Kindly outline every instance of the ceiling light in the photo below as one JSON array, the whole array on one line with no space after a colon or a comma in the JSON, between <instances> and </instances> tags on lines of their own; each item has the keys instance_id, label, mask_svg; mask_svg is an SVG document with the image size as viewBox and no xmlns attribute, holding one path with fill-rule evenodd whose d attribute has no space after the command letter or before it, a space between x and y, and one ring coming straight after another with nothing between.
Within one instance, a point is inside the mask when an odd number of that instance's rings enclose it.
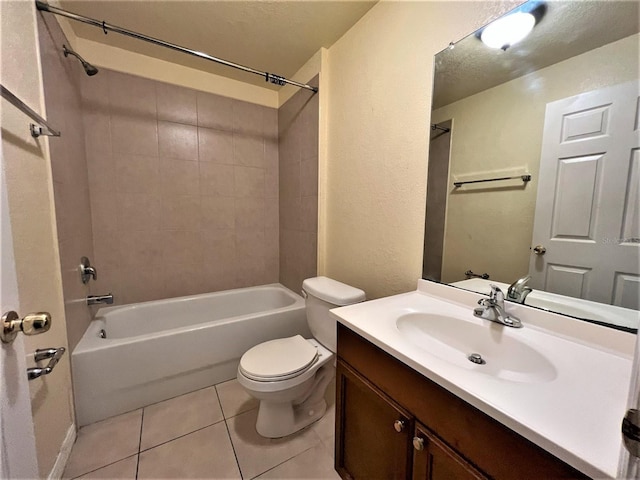
<instances>
[{"instance_id":1,"label":"ceiling light","mask_svg":"<svg viewBox=\"0 0 640 480\"><path fill-rule=\"evenodd\" d=\"M525 38L532 30L536 22L535 16L530 13L519 12L502 17L493 22L484 28L480 36L482 42L491 48L505 50Z\"/></svg>"}]
</instances>

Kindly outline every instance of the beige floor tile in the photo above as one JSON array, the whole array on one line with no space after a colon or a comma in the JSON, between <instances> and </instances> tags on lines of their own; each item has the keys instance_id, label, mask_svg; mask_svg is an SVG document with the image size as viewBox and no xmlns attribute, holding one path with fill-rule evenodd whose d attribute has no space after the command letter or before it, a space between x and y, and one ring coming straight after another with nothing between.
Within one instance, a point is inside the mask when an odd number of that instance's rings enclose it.
<instances>
[{"instance_id":1,"label":"beige floor tile","mask_svg":"<svg viewBox=\"0 0 640 480\"><path fill-rule=\"evenodd\" d=\"M321 480L340 479L340 477L334 469L333 460L329 455L323 445L317 445L268 471L256 478L265 479L317 479Z\"/></svg>"},{"instance_id":2,"label":"beige floor tile","mask_svg":"<svg viewBox=\"0 0 640 480\"><path fill-rule=\"evenodd\" d=\"M80 429L64 473L65 478L73 478L92 471L138 453L139 446L142 409L107 419L87 426Z\"/></svg>"},{"instance_id":3,"label":"beige floor tile","mask_svg":"<svg viewBox=\"0 0 640 480\"><path fill-rule=\"evenodd\" d=\"M226 420L243 478L250 479L282 463L300 453L314 446L321 444L320 438L311 428L307 428L300 432L280 439L269 439L259 436L255 429L257 414L257 408Z\"/></svg>"},{"instance_id":4,"label":"beige floor tile","mask_svg":"<svg viewBox=\"0 0 640 480\"><path fill-rule=\"evenodd\" d=\"M329 405L323 417L314 423L311 427L316 433L322 441L329 440L333 438L335 433L335 405Z\"/></svg>"},{"instance_id":5,"label":"beige floor tile","mask_svg":"<svg viewBox=\"0 0 640 480\"><path fill-rule=\"evenodd\" d=\"M133 456L94 471L77 478L84 480L94 479L127 480L135 480L137 471L137 463L138 455Z\"/></svg>"},{"instance_id":6,"label":"beige floor tile","mask_svg":"<svg viewBox=\"0 0 640 480\"><path fill-rule=\"evenodd\" d=\"M222 411L214 387L209 387L155 404L144 408L141 446L141 450L145 450L161 444L178 437L195 431L223 420Z\"/></svg>"},{"instance_id":7,"label":"beige floor tile","mask_svg":"<svg viewBox=\"0 0 640 480\"><path fill-rule=\"evenodd\" d=\"M325 450L330 457L332 462L334 461L335 457L335 436L332 437L327 439L322 440L322 443L325 449Z\"/></svg>"},{"instance_id":8,"label":"beige floor tile","mask_svg":"<svg viewBox=\"0 0 640 480\"><path fill-rule=\"evenodd\" d=\"M177 479L191 478L210 479L222 479L241 478L227 430L223 421L141 453L139 462L138 479L172 478Z\"/></svg>"},{"instance_id":9,"label":"beige floor tile","mask_svg":"<svg viewBox=\"0 0 640 480\"><path fill-rule=\"evenodd\" d=\"M249 395L236 379L235 379L216 385L216 387L220 400L225 419L227 419L247 411L258 407L259 401Z\"/></svg>"}]
</instances>

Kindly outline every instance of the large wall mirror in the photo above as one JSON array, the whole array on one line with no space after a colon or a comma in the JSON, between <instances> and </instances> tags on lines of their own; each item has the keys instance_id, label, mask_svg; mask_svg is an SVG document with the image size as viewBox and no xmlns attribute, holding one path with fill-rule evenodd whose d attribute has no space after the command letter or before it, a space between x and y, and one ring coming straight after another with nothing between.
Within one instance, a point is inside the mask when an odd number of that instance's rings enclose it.
<instances>
[{"instance_id":1,"label":"large wall mirror","mask_svg":"<svg viewBox=\"0 0 640 480\"><path fill-rule=\"evenodd\" d=\"M490 47L488 25L436 55L430 142L423 278L487 294L490 282L500 285L510 300L633 332L637 331L640 315L640 199L639 2L618 1L529 2L504 16L527 18L533 28L521 41L499 39Z\"/></svg>"}]
</instances>

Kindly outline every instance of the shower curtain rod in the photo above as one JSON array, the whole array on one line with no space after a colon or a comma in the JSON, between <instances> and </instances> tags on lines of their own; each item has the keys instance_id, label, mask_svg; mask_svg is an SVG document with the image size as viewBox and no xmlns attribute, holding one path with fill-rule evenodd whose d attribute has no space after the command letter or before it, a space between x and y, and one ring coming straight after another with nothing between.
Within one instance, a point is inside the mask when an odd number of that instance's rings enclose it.
<instances>
[{"instance_id":1,"label":"shower curtain rod","mask_svg":"<svg viewBox=\"0 0 640 480\"><path fill-rule=\"evenodd\" d=\"M264 77L266 81L273 84L282 85L288 84L313 91L314 93L318 93L318 88L291 80L281 76L266 72L263 72L249 67L212 56L205 53L193 50L168 42L138 33L124 28L109 24L104 21L100 21L71 12L52 6L41 0L34 0L38 10L47 12L62 16L94 26L102 29L105 34L110 31L151 43L217 63L258 75Z\"/></svg>"}]
</instances>

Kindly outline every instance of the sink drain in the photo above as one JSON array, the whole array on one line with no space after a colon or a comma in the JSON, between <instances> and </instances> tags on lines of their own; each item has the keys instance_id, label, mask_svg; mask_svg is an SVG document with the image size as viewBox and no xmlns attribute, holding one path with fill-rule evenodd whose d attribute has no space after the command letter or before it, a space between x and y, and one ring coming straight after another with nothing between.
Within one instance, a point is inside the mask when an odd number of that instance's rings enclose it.
<instances>
[{"instance_id":1,"label":"sink drain","mask_svg":"<svg viewBox=\"0 0 640 480\"><path fill-rule=\"evenodd\" d=\"M473 353L468 356L468 360L472 362L473 363L482 365L487 363L486 362L479 353Z\"/></svg>"}]
</instances>

